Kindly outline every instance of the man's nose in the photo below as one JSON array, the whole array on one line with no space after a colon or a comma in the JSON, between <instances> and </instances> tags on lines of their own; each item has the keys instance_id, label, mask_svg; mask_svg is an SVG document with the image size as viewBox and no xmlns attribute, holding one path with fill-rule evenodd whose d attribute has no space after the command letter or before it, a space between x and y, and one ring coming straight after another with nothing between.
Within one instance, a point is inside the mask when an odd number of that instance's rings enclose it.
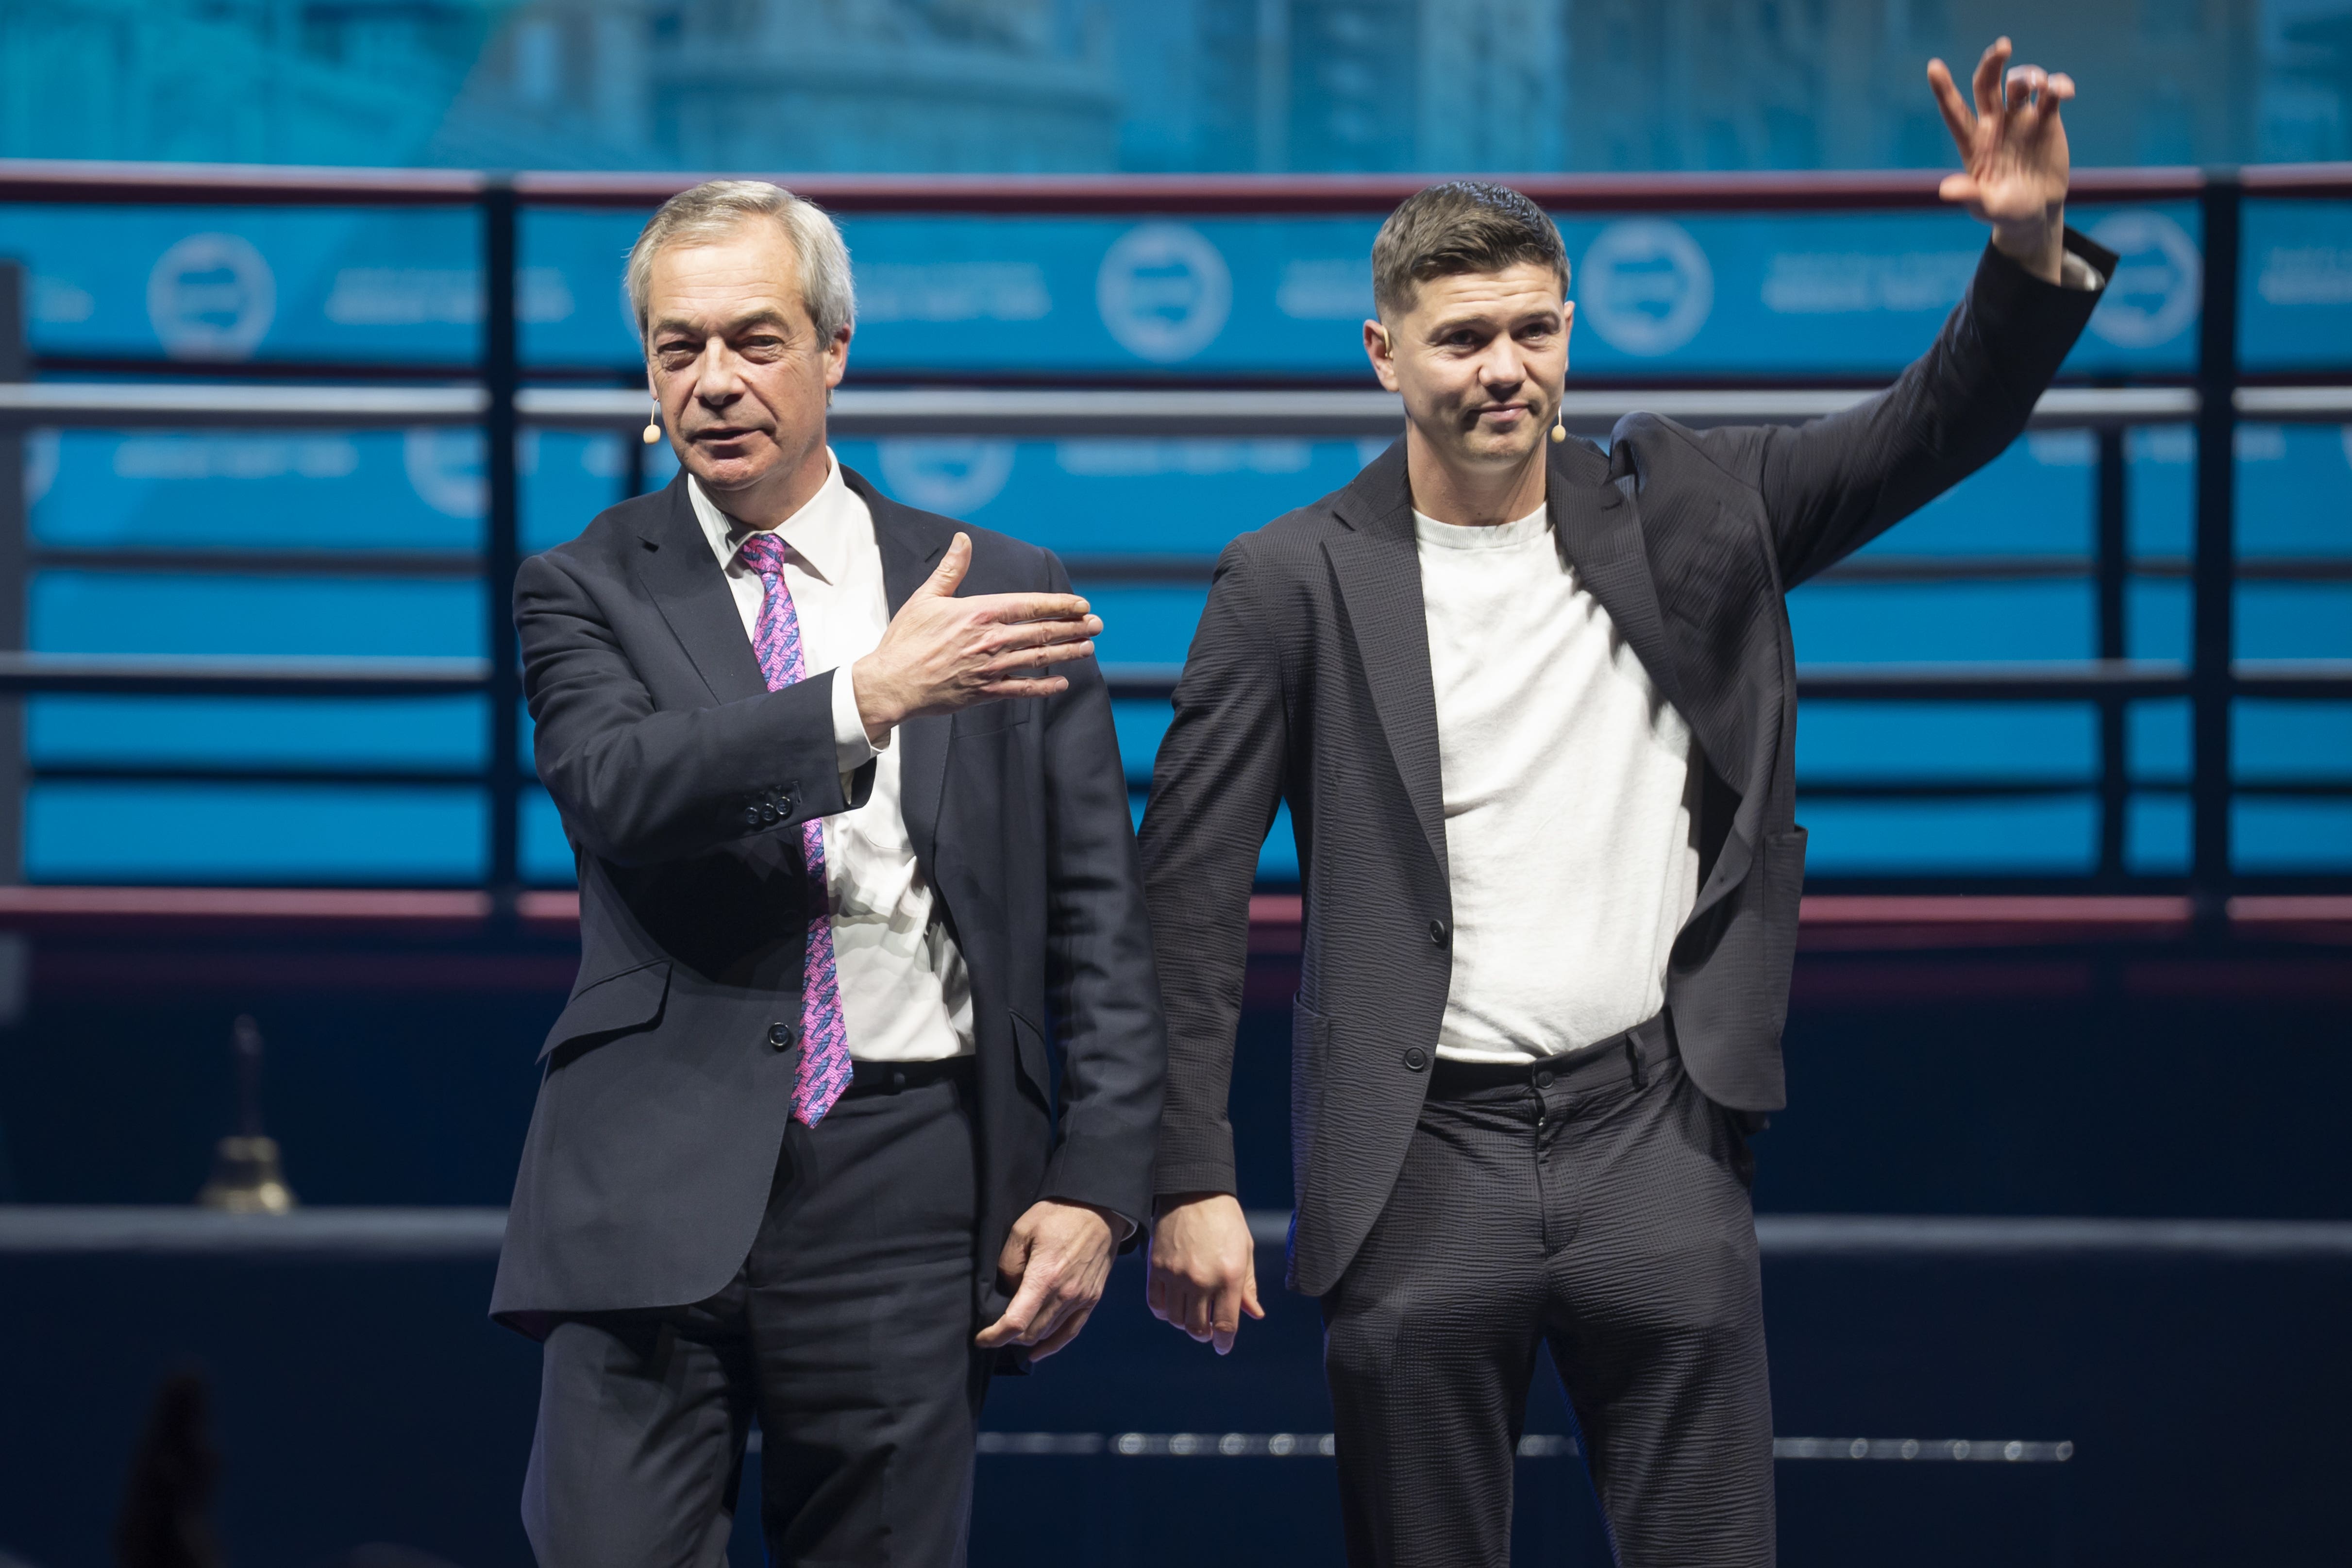
<instances>
[{"instance_id":1,"label":"man's nose","mask_svg":"<svg viewBox=\"0 0 2352 1568\"><path fill-rule=\"evenodd\" d=\"M740 370L733 354L723 342L713 342L706 347L696 383L696 397L706 404L731 402L743 390Z\"/></svg>"},{"instance_id":2,"label":"man's nose","mask_svg":"<svg viewBox=\"0 0 2352 1568\"><path fill-rule=\"evenodd\" d=\"M1516 344L1505 340L1489 348L1480 361L1479 374L1482 384L1490 389L1506 390L1515 389L1528 378L1528 367Z\"/></svg>"}]
</instances>

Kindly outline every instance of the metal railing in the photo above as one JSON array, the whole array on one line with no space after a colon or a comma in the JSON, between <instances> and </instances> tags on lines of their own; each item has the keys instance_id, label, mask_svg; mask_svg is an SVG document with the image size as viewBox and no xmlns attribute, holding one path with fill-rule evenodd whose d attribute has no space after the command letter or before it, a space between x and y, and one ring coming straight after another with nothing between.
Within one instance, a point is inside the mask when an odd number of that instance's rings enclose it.
<instances>
[{"instance_id":1,"label":"metal railing","mask_svg":"<svg viewBox=\"0 0 2352 1568\"><path fill-rule=\"evenodd\" d=\"M0 161L0 203L473 208L478 217L483 296L478 358L471 366L215 364L35 357L22 370L140 375L138 380L0 381L0 437L31 428L476 426L485 433L485 545L477 551L68 550L16 544L16 567L480 579L484 586L486 658L220 658L0 653L0 692L379 696L467 692L488 697L488 767L432 773L433 782L478 782L490 797L488 883L496 906L510 910L522 889L519 823L530 770L518 752L519 661L508 610L520 545L515 437L524 427L629 433L645 418L633 366L614 366L605 384L525 384L515 283L520 216L525 208L648 208L697 176L241 168ZM1808 796L1886 799L2097 794L2101 832L2095 886L2179 886L2181 879L2128 875L2125 828L2131 795L2125 717L2134 700L2185 696L2192 709L2190 896L2202 921L2218 923L2232 891L2321 880L2236 876L2231 868L2230 806L2235 795L2352 796L2352 784L2324 779L2235 784L2231 775L2231 706L2236 697L2352 698L2352 662L2232 661L2232 591L2236 580L2352 581L2352 559L2235 561L2235 435L2240 421L2337 422L2352 416L2352 385L2244 384L2236 346L2240 217L2245 196L2352 199L2352 165L2210 173L2179 170L2084 171L2074 184L2077 203L2192 199L2200 205L2206 251L2197 371L2188 382L2056 387L2041 400L2036 426L2094 431L2097 456L2095 552L2088 557L1860 559L1835 568L1832 580L1941 582L2090 576L2097 596L2095 658L2013 665L1800 667L1802 694L1852 700L2091 702L2101 715L2097 779L1805 780ZM1392 397L1349 387L1114 386L845 387L831 416L837 435L1369 437L1400 427ZM792 177L793 187L838 211L909 214L1382 214L1422 182L1412 177L915 178ZM1517 183L1555 212L1927 210L1939 205L1931 173L1842 175L1533 177ZM1566 417L1574 428L1601 432L1636 405L1696 425L1805 419L1851 405L1866 388L1782 385L1572 388ZM2189 424L2198 452L2193 547L2189 556L2133 561L2126 536L2128 427ZM2133 574L2186 579L2193 601L2190 658L2179 663L2126 658L2125 593ZM1073 575L1091 583L1204 583L1207 557L1102 555L1073 559ZM321 780L320 770L108 764L69 770L74 777ZM1115 696L1164 699L1175 669L1129 666L1110 670ZM415 782L415 770L330 769L333 782ZM374 377L378 384L282 384L288 374ZM630 440L625 489L642 488L640 449Z\"/></svg>"}]
</instances>

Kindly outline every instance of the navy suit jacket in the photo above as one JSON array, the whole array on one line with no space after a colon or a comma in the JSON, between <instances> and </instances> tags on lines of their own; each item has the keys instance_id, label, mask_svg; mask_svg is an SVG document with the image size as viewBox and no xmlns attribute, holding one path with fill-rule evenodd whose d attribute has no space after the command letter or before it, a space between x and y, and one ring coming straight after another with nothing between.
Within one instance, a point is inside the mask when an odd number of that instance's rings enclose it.
<instances>
[{"instance_id":1,"label":"navy suit jacket","mask_svg":"<svg viewBox=\"0 0 2352 1568\"><path fill-rule=\"evenodd\" d=\"M491 1308L500 1321L541 1334L562 1313L687 1305L721 1289L747 1257L769 1199L798 1066L805 926L800 824L865 802L873 763L845 783L837 769L829 671L771 693L680 478L662 491L608 509L575 540L522 563L514 595L539 774L559 808L579 868L583 959L572 997L542 1046L543 1075L515 1188ZM1070 688L1055 697L997 702L900 724L902 807L912 843L970 970L976 1039L976 1138L981 1165L975 1310L989 1321L1006 1301L992 1264L1014 1219L1041 1197L1088 1204L1141 1221L1148 1214L1166 1049L1125 784L1104 678L1090 658L1061 666ZM1050 552L894 503L846 468L843 477L871 510L892 612L927 578L960 527L975 547L961 595L1069 590L1066 572Z\"/></svg>"}]
</instances>

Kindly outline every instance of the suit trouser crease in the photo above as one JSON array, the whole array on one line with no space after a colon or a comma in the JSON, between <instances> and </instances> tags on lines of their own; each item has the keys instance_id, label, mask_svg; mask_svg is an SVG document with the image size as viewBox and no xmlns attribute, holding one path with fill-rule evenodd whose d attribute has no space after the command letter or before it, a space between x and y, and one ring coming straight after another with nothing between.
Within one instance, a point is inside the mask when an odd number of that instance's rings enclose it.
<instances>
[{"instance_id":1,"label":"suit trouser crease","mask_svg":"<svg viewBox=\"0 0 2352 1568\"><path fill-rule=\"evenodd\" d=\"M790 1123L761 1228L737 1276L716 1296L686 1308L570 1317L545 1342L541 1412L524 1501L525 1523L541 1568L715 1568L725 1562L745 1443L755 1417L761 1433L762 1528L773 1563L803 1567L961 1564L970 1511L974 1441L988 1367L972 1345L978 1187L968 1091L951 1078L891 1092L846 1096L814 1128Z\"/></svg>"},{"instance_id":2,"label":"suit trouser crease","mask_svg":"<svg viewBox=\"0 0 2352 1568\"><path fill-rule=\"evenodd\" d=\"M1536 1079L1465 1088L1432 1085L1390 1202L1339 1283L1323 1300L1349 1562L1356 1565L1486 1568L1508 1563L1515 1457L1538 1344L1549 1342L1623 1568L1747 1568L1773 1562L1771 1426L1746 1143L1731 1118L1688 1082L1659 1028L1645 1026L1638 1051L1596 1047Z\"/></svg>"}]
</instances>

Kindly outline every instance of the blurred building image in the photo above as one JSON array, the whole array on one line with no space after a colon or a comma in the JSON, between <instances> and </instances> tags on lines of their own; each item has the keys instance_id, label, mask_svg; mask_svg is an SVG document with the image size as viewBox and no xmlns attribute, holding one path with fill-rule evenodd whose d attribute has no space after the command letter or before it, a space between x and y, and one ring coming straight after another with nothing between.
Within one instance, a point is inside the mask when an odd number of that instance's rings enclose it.
<instances>
[{"instance_id":1,"label":"blurred building image","mask_svg":"<svg viewBox=\"0 0 2352 1568\"><path fill-rule=\"evenodd\" d=\"M2352 119L2352 6L2338 0L2083 0L2023 17L1985 0L10 0L0 5L0 155L463 166L978 171L1735 170L1941 165L1948 151L1919 76L1931 55L1967 59L2000 28L2017 31L2022 58L2066 60L2102 110L2075 132L2084 164L2238 163L2342 156Z\"/></svg>"}]
</instances>

